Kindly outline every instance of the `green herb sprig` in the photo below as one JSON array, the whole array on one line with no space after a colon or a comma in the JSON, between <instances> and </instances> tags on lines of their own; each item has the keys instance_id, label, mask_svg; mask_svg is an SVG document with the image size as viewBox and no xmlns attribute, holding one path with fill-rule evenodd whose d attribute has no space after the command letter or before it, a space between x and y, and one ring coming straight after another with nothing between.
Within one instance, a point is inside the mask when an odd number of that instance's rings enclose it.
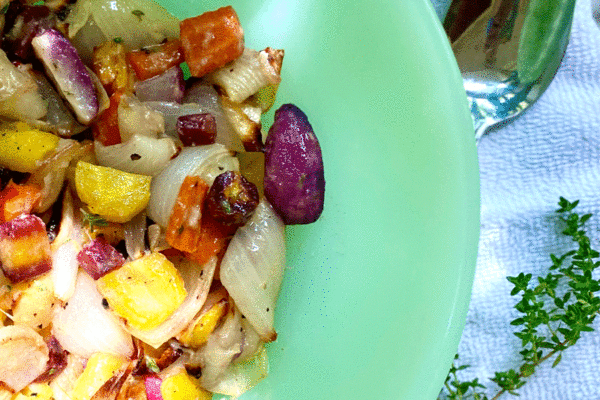
<instances>
[{"instance_id":1,"label":"green herb sprig","mask_svg":"<svg viewBox=\"0 0 600 400\"><path fill-rule=\"evenodd\" d=\"M521 364L518 368L496 373L490 380L498 386L493 397L486 397L486 388L477 378L471 381L461 381L458 376L458 371L468 369L469 365L457 365L458 354L450 370L439 398L458 400L497 400L504 394L518 395L518 390L527 383L527 378L534 374L538 366L544 362L551 360L553 368L561 362L564 351L577 343L583 332L593 331L592 324L600 310L600 297L595 297L600 288L600 282L592 277L594 270L600 266L599 252L591 248L590 240L583 227L593 214L578 215L574 210L580 201L570 202L561 196L558 211L567 227L561 232L577 244L577 248L567 252L559 257L550 253L551 264L548 274L533 279L532 274L521 273L517 276L507 278L514 286L511 292L511 296L520 296L520 300L514 307L522 315L510 323L518 329L514 333L521 341Z\"/></svg>"},{"instance_id":2,"label":"green herb sprig","mask_svg":"<svg viewBox=\"0 0 600 400\"><path fill-rule=\"evenodd\" d=\"M88 212L82 208L80 210L82 214L83 220L83 224L89 226L90 232L94 232L96 227L105 227L109 225L108 221L99 215Z\"/></svg>"}]
</instances>

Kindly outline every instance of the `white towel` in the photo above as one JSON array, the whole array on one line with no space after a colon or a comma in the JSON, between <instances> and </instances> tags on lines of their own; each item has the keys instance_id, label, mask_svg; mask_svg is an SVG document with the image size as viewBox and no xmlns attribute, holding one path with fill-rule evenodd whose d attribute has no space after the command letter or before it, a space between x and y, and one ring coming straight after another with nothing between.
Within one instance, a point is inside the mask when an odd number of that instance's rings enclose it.
<instances>
[{"instance_id":1,"label":"white towel","mask_svg":"<svg viewBox=\"0 0 600 400\"><path fill-rule=\"evenodd\" d=\"M521 341L513 335L514 328L509 322L520 315L512 307L521 298L509 296L513 286L505 278L522 272L545 276L551 263L549 253L560 255L576 246L560 232L562 227L555 212L560 195L581 202L575 211L595 214L587 225L593 248L600 249L600 30L593 16L600 16L600 0L578 0L570 43L560 68L552 84L532 108L513 122L484 136L478 146L481 182L481 230L478 259L470 307L465 328L458 351L461 364L468 364L472 367L461 372L460 377L470 380L476 377L490 389L486 393L490 399L499 389L489 378L496 372L519 368ZM594 323L595 332L584 332L579 342L563 354L562 361L555 369L551 368L552 361L543 364L520 391L520 400L541 400L600 399L600 317ZM508 393L501 398L513 398ZM442 0L432 0L435 4Z\"/></svg>"}]
</instances>

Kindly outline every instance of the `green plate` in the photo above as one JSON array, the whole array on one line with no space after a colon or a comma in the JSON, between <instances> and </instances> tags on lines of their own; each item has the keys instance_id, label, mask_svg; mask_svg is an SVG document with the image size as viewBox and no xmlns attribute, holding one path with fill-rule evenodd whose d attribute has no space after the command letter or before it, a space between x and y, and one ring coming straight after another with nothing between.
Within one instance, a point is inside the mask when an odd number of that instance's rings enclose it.
<instances>
[{"instance_id":1,"label":"green plate","mask_svg":"<svg viewBox=\"0 0 600 400\"><path fill-rule=\"evenodd\" d=\"M326 177L325 211L317 224L288 228L287 270L276 313L276 327L280 337L268 347L271 364L269 377L241 398L245 400L436 399L456 351L466 317L476 258L479 230L479 177L474 133L460 76L449 45L428 0L354 0L262 0L202 1L161 0L162 4L181 19L231 3L239 14L248 47L259 49L269 46L286 50L277 105L293 102L306 112L322 145Z\"/></svg>"}]
</instances>

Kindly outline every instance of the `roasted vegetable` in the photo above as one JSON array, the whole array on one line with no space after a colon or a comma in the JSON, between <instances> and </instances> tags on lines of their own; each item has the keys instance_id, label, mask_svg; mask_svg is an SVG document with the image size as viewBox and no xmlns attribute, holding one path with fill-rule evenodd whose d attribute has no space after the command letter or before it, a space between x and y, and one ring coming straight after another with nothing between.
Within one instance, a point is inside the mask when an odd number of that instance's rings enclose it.
<instances>
[{"instance_id":1,"label":"roasted vegetable","mask_svg":"<svg viewBox=\"0 0 600 400\"><path fill-rule=\"evenodd\" d=\"M161 390L160 390L163 400L210 400L213 394L201 388L197 380L186 373L184 369L181 372L170 376L163 380L161 386Z\"/></svg>"},{"instance_id":2,"label":"roasted vegetable","mask_svg":"<svg viewBox=\"0 0 600 400\"><path fill-rule=\"evenodd\" d=\"M214 219L227 225L239 226L247 222L256 208L259 202L259 196L258 191L255 185L247 180L238 171L227 171L216 177L208 193L206 201L206 206L207 210Z\"/></svg>"},{"instance_id":3,"label":"roasted vegetable","mask_svg":"<svg viewBox=\"0 0 600 400\"><path fill-rule=\"evenodd\" d=\"M184 146L195 146L211 144L215 143L217 132L217 126L215 117L209 113L202 113L200 114L193 114L181 116L177 118L177 123L176 127L178 136Z\"/></svg>"},{"instance_id":4,"label":"roasted vegetable","mask_svg":"<svg viewBox=\"0 0 600 400\"><path fill-rule=\"evenodd\" d=\"M48 359L48 349L42 337L32 329L27 327L16 325L11 325L0 328L0 360L2 360L2 368L0 368L0 381L16 392L20 391L36 379L45 370Z\"/></svg>"},{"instance_id":5,"label":"roasted vegetable","mask_svg":"<svg viewBox=\"0 0 600 400\"><path fill-rule=\"evenodd\" d=\"M83 246L82 250L78 253L77 258L79 264L95 281L113 270L122 266L125 262L123 255L107 242L104 238L100 236Z\"/></svg>"},{"instance_id":6,"label":"roasted vegetable","mask_svg":"<svg viewBox=\"0 0 600 400\"><path fill-rule=\"evenodd\" d=\"M286 225L312 223L318 219L323 209L325 190L325 183L323 163L319 142L305 114L297 106L290 104L285 104L276 111L274 122L270 130L265 145L265 178L264 185L265 195Z\"/></svg>"},{"instance_id":7,"label":"roasted vegetable","mask_svg":"<svg viewBox=\"0 0 600 400\"><path fill-rule=\"evenodd\" d=\"M93 165L79 160L76 167L75 178L77 193L81 200L86 203L92 212L101 216L110 221L117 222L125 222L131 219L145 208L150 198L150 187L151 177L149 176L128 173L111 168Z\"/></svg>"},{"instance_id":8,"label":"roasted vegetable","mask_svg":"<svg viewBox=\"0 0 600 400\"><path fill-rule=\"evenodd\" d=\"M162 74L171 68L180 64L184 61L181 46L181 41L177 39L172 39L157 45L145 47L139 50L136 50L127 54L127 60L132 67L138 79L143 81Z\"/></svg>"},{"instance_id":9,"label":"roasted vegetable","mask_svg":"<svg viewBox=\"0 0 600 400\"><path fill-rule=\"evenodd\" d=\"M37 56L44 65L47 73L55 83L62 96L68 101L79 121L84 124L89 124L96 116L99 111L100 106L94 82L89 72L79 57L78 53L69 40L64 37L60 32L54 29L47 29L32 40L32 45Z\"/></svg>"},{"instance_id":10,"label":"roasted vegetable","mask_svg":"<svg viewBox=\"0 0 600 400\"><path fill-rule=\"evenodd\" d=\"M6 188L0 192L0 224L9 221L22 214L30 214L40 199L41 195L41 190L37 187L33 185L19 185L10 181Z\"/></svg>"},{"instance_id":11,"label":"roasted vegetable","mask_svg":"<svg viewBox=\"0 0 600 400\"><path fill-rule=\"evenodd\" d=\"M95 353L88 360L84 371L77 380L71 395L73 400L90 400L94 395L108 380L112 378L118 370L124 367L127 361L125 358L106 353Z\"/></svg>"},{"instance_id":12,"label":"roasted vegetable","mask_svg":"<svg viewBox=\"0 0 600 400\"><path fill-rule=\"evenodd\" d=\"M50 244L46 231L46 227L43 221L38 217L34 215L24 214L10 221L0 225L0 264L5 275L9 279L14 283L30 279L42 274L50 270L52 266L52 262Z\"/></svg>"},{"instance_id":13,"label":"roasted vegetable","mask_svg":"<svg viewBox=\"0 0 600 400\"><path fill-rule=\"evenodd\" d=\"M161 253L152 253L136 260L125 263L122 267L109 273L97 281L99 291L107 301L110 308L126 321L127 325L137 329L149 330L158 326L170 316L183 302L186 296L183 280L174 265Z\"/></svg>"},{"instance_id":14,"label":"roasted vegetable","mask_svg":"<svg viewBox=\"0 0 600 400\"><path fill-rule=\"evenodd\" d=\"M39 163L55 149L57 148L59 141L59 137L49 133L32 128L27 124L23 122L3 123L0 130L0 165L19 172L32 172L39 167Z\"/></svg>"},{"instance_id":15,"label":"roasted vegetable","mask_svg":"<svg viewBox=\"0 0 600 400\"><path fill-rule=\"evenodd\" d=\"M241 55L244 49L244 33L236 13L230 5L214 11L205 12L201 15L183 20L180 25L181 39L185 60L189 67L192 76L201 77L234 60Z\"/></svg>"}]
</instances>

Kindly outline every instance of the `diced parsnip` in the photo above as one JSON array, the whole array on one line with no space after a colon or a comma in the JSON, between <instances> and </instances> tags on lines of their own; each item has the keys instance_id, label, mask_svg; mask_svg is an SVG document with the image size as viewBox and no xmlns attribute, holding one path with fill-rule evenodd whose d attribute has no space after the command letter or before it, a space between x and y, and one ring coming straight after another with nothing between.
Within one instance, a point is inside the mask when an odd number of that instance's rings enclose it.
<instances>
[{"instance_id":1,"label":"diced parsnip","mask_svg":"<svg viewBox=\"0 0 600 400\"><path fill-rule=\"evenodd\" d=\"M184 301L187 293L184 287L184 281L175 266L162 253L152 253L126 263L120 268L109 273L97 281L99 291L107 301L111 309L117 314L124 319L127 325L139 330L150 330L156 327L166 320Z\"/></svg>"},{"instance_id":2,"label":"diced parsnip","mask_svg":"<svg viewBox=\"0 0 600 400\"><path fill-rule=\"evenodd\" d=\"M54 150L55 150L59 142L59 137L47 132L32 128L27 124L23 122L18 122L14 123L4 123L0 128L0 165L8 168L14 171L25 172L32 172L38 168L40 162Z\"/></svg>"},{"instance_id":3,"label":"diced parsnip","mask_svg":"<svg viewBox=\"0 0 600 400\"><path fill-rule=\"evenodd\" d=\"M49 326L53 317L53 308L55 299L51 275L47 274L30 282L27 286L21 293L13 308L13 320L15 324L28 326L38 332Z\"/></svg>"},{"instance_id":4,"label":"diced parsnip","mask_svg":"<svg viewBox=\"0 0 600 400\"><path fill-rule=\"evenodd\" d=\"M284 54L284 50L276 50L269 48L259 52L253 49L245 48L243 54L233 61L211 73L208 79L219 86L233 102L240 103L256 93L262 88L271 85L277 85L281 82L280 72Z\"/></svg>"},{"instance_id":5,"label":"diced parsnip","mask_svg":"<svg viewBox=\"0 0 600 400\"><path fill-rule=\"evenodd\" d=\"M0 400L11 400L14 395L11 391L3 387L0 387Z\"/></svg>"},{"instance_id":6,"label":"diced parsnip","mask_svg":"<svg viewBox=\"0 0 600 400\"><path fill-rule=\"evenodd\" d=\"M76 165L75 180L77 193L81 200L87 204L92 213L100 215L109 221L123 223L129 220L146 208L150 197L150 188L151 176L127 173L113 168L98 166L86 162L80 161Z\"/></svg>"},{"instance_id":7,"label":"diced parsnip","mask_svg":"<svg viewBox=\"0 0 600 400\"><path fill-rule=\"evenodd\" d=\"M32 383L20 392L13 397L12 400L53 400L53 391L47 383Z\"/></svg>"},{"instance_id":8,"label":"diced parsnip","mask_svg":"<svg viewBox=\"0 0 600 400\"><path fill-rule=\"evenodd\" d=\"M0 264L7 278L14 283L24 281L40 275L50 270L52 265L50 243L46 231L46 227L43 221L38 217L33 215L25 214L0 225Z\"/></svg>"},{"instance_id":9,"label":"diced parsnip","mask_svg":"<svg viewBox=\"0 0 600 400\"><path fill-rule=\"evenodd\" d=\"M123 357L105 353L94 353L87 362L85 369L76 382L71 395L73 400L90 400L93 396L113 375L127 364L127 360Z\"/></svg>"},{"instance_id":10,"label":"diced parsnip","mask_svg":"<svg viewBox=\"0 0 600 400\"><path fill-rule=\"evenodd\" d=\"M244 49L244 33L235 10L230 5L213 11L206 12L201 15L183 20L180 25L181 39L184 55L192 76L201 77L234 60L240 56Z\"/></svg>"},{"instance_id":11,"label":"diced parsnip","mask_svg":"<svg viewBox=\"0 0 600 400\"><path fill-rule=\"evenodd\" d=\"M134 74L127 61L127 52L124 44L115 42L113 39L102 44L94 49L92 62L93 70L108 93L110 95L117 91L132 91L135 79Z\"/></svg>"},{"instance_id":12,"label":"diced parsnip","mask_svg":"<svg viewBox=\"0 0 600 400\"><path fill-rule=\"evenodd\" d=\"M224 113L231 126L240 138L246 151L262 151L263 147L262 139L261 124L260 118L262 113L262 109L249 102L237 103L222 95L221 102Z\"/></svg>"},{"instance_id":13,"label":"diced parsnip","mask_svg":"<svg viewBox=\"0 0 600 400\"><path fill-rule=\"evenodd\" d=\"M185 369L181 371L164 379L161 385L161 392L163 400L210 400L213 394L201 388L198 381L186 373Z\"/></svg>"}]
</instances>

